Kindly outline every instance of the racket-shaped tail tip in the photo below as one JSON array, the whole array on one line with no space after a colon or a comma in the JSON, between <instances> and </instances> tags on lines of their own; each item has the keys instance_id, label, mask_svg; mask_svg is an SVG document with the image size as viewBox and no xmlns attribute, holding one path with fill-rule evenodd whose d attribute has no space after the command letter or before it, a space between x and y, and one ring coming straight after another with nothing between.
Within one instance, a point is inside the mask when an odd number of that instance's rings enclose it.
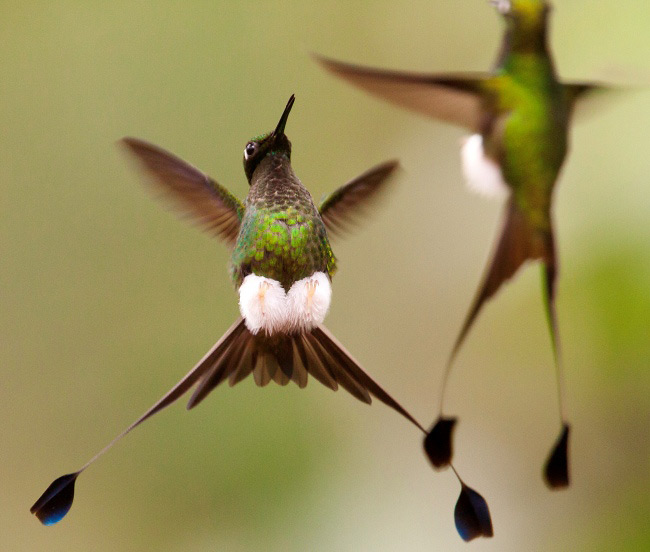
<instances>
[{"instance_id":1,"label":"racket-shaped tail tip","mask_svg":"<svg viewBox=\"0 0 650 552\"><path fill-rule=\"evenodd\" d=\"M51 525L55 524L65 517L72 505L74 497L74 488L76 480L80 472L64 475L54 480L30 509L30 512L35 515L44 525Z\"/></svg>"},{"instance_id":2,"label":"racket-shaped tail tip","mask_svg":"<svg viewBox=\"0 0 650 552\"><path fill-rule=\"evenodd\" d=\"M461 482L461 492L455 507L454 515L456 528L459 534L464 541L468 542L478 537L493 537L492 521L487 503L481 495Z\"/></svg>"},{"instance_id":3,"label":"racket-shaped tail tip","mask_svg":"<svg viewBox=\"0 0 650 552\"><path fill-rule=\"evenodd\" d=\"M544 479L547 485L551 489L562 489L568 487L570 482L569 478L568 455L568 445L570 426L567 424L563 424L562 431L551 452L544 469Z\"/></svg>"},{"instance_id":4,"label":"racket-shaped tail tip","mask_svg":"<svg viewBox=\"0 0 650 552\"><path fill-rule=\"evenodd\" d=\"M446 418L440 417L425 437L423 444L427 456L435 469L439 470L447 467L451 463L453 452L452 442L453 432L457 419L455 418Z\"/></svg>"}]
</instances>

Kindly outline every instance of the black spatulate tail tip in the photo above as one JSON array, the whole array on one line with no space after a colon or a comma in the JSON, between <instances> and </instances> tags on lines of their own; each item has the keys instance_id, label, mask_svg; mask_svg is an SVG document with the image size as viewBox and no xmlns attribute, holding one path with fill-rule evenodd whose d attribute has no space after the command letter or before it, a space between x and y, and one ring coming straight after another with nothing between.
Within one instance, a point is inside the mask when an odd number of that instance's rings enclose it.
<instances>
[{"instance_id":1,"label":"black spatulate tail tip","mask_svg":"<svg viewBox=\"0 0 650 552\"><path fill-rule=\"evenodd\" d=\"M478 537L484 537L488 538L493 536L493 530L491 518L487 503L483 497L477 492L463 483L461 483L461 492L455 507L454 515L456 528L459 534L464 541L468 542Z\"/></svg>"},{"instance_id":2,"label":"black spatulate tail tip","mask_svg":"<svg viewBox=\"0 0 650 552\"><path fill-rule=\"evenodd\" d=\"M563 424L562 431L551 452L544 469L544 479L547 485L551 489L562 489L568 487L570 483L569 475L568 456L568 444L570 428L569 424Z\"/></svg>"},{"instance_id":3,"label":"black spatulate tail tip","mask_svg":"<svg viewBox=\"0 0 650 552\"><path fill-rule=\"evenodd\" d=\"M60 521L69 511L73 503L75 482L80 472L76 472L70 474L64 475L54 480L30 509L30 512L35 515L44 525L53 525Z\"/></svg>"},{"instance_id":4,"label":"black spatulate tail tip","mask_svg":"<svg viewBox=\"0 0 650 552\"><path fill-rule=\"evenodd\" d=\"M440 470L450 465L453 454L452 439L453 432L457 419L440 417L433 426L426 436L423 445L425 451L434 468Z\"/></svg>"}]
</instances>

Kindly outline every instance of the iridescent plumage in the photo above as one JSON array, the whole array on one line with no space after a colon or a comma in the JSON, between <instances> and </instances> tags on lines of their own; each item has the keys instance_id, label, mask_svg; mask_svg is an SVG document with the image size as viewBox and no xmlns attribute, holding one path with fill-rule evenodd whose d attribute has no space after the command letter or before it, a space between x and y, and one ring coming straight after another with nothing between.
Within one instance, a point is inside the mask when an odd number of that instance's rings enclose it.
<instances>
[{"instance_id":1,"label":"iridescent plumage","mask_svg":"<svg viewBox=\"0 0 650 552\"><path fill-rule=\"evenodd\" d=\"M547 39L549 5L546 0L491 0L505 21L506 30L498 59L492 72L461 74L423 74L384 70L357 66L317 57L326 70L369 93L426 116L461 126L473 133L464 143L462 151L463 171L471 187L485 193L504 191L509 196L504 212L502 229L474 300L458 335L447 364L441 392L439 417L426 441L426 450L435 465L448 465L452 456L451 440L455 418L443 418L442 407L447 380L453 361L483 305L514 275L526 260L538 260L542 262L543 293L557 372L561 432L546 463L544 478L551 489L567 486L569 481L567 459L568 424L564 406L562 374L555 306L557 267L551 211L553 190L568 150L568 133L572 114L578 101L603 87L596 83L563 82L557 77Z\"/></svg>"},{"instance_id":2,"label":"iridescent plumage","mask_svg":"<svg viewBox=\"0 0 650 552\"><path fill-rule=\"evenodd\" d=\"M286 152L266 156L257 168L251 181L251 188L245 203L245 213L236 245L231 258L231 275L235 285L239 285L245 276L251 272L277 280L288 290L292 283L316 272L326 272L331 278L336 270L336 261L330 245L325 226L311 196L292 170Z\"/></svg>"},{"instance_id":3,"label":"iridescent plumage","mask_svg":"<svg viewBox=\"0 0 650 552\"><path fill-rule=\"evenodd\" d=\"M396 411L425 433L423 427L368 374L322 324L331 298L330 281L337 265L328 238L328 226L338 229L357 214L361 205L375 197L386 184L398 165L395 161L384 163L366 172L336 191L317 208L307 190L295 175L291 166L291 145L283 131L294 100L292 95L275 130L252 140L245 147L244 169L251 187L245 204L202 172L162 149L135 138L124 138L123 144L150 176L153 184L174 200L179 208L196 219L206 230L219 236L232 247L231 276L240 293L241 316L182 380L79 470L55 480L30 509L45 524L55 523L64 517L72 504L75 482L80 474L115 443L144 421L174 402L193 388L187 407L192 408L200 403L213 389L226 380L233 386L251 375L257 385L264 386L273 381L281 385L294 381L300 387L306 386L309 374L334 391L340 386L362 401L370 404L372 395Z\"/></svg>"}]
</instances>

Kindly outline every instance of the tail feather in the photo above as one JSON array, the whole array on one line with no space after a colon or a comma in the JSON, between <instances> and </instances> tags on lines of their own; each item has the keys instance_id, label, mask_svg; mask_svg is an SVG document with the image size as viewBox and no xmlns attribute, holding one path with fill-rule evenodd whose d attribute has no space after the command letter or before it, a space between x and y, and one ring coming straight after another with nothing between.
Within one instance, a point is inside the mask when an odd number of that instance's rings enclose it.
<instances>
[{"instance_id":1,"label":"tail feather","mask_svg":"<svg viewBox=\"0 0 650 552\"><path fill-rule=\"evenodd\" d=\"M221 346L216 350L211 361L200 368L202 375L197 386L190 399L187 405L188 410L192 408L198 404L217 386L232 372L232 358L229 353L234 349L233 344L239 340L246 330L243 320L240 319L239 323L233 325L221 341Z\"/></svg>"},{"instance_id":2,"label":"tail feather","mask_svg":"<svg viewBox=\"0 0 650 552\"><path fill-rule=\"evenodd\" d=\"M548 323L555 359L559 364L560 358L560 348L558 330L555 307L555 300L557 269L554 251L554 243L551 235L549 247L552 254L544 262L542 269L542 274L543 292Z\"/></svg>"},{"instance_id":3,"label":"tail feather","mask_svg":"<svg viewBox=\"0 0 650 552\"><path fill-rule=\"evenodd\" d=\"M272 380L271 369L268 365L270 361L269 357L265 355L258 355L256 366L254 367L253 372L254 380L256 384L261 387L265 387Z\"/></svg>"},{"instance_id":4,"label":"tail feather","mask_svg":"<svg viewBox=\"0 0 650 552\"><path fill-rule=\"evenodd\" d=\"M306 387L308 380L308 376L307 363L305 363L299 353L297 343L300 340L292 340L291 346L292 348L293 358L295 359L293 375L292 380L301 388Z\"/></svg>"},{"instance_id":5,"label":"tail feather","mask_svg":"<svg viewBox=\"0 0 650 552\"><path fill-rule=\"evenodd\" d=\"M362 402L371 403L371 395L399 413L424 432L422 426L374 380L364 371L358 363L332 335L321 325L309 332L290 335L253 335L246 327L241 318L220 341L197 369L197 386L187 405L188 409L195 407L215 388L227 378L232 387L252 373L256 384L263 387L272 381L285 386L292 380L301 388L306 386L309 374L332 390L337 390L339 385Z\"/></svg>"},{"instance_id":6,"label":"tail feather","mask_svg":"<svg viewBox=\"0 0 650 552\"><path fill-rule=\"evenodd\" d=\"M356 398L363 402L370 404L372 400L366 388L357 381L351 375L347 369L347 362L350 357L335 347L329 346L330 344L325 340L316 335L318 327L311 332L303 337L309 341L322 363L328 370L332 376L342 387Z\"/></svg>"},{"instance_id":7,"label":"tail feather","mask_svg":"<svg viewBox=\"0 0 650 552\"><path fill-rule=\"evenodd\" d=\"M273 355L277 361L279 369L276 370L276 375L275 379L276 383L284 386L293 380L294 374L299 372L299 362L296 362L294 367L294 360L292 340L288 339L281 339L278 342Z\"/></svg>"},{"instance_id":8,"label":"tail feather","mask_svg":"<svg viewBox=\"0 0 650 552\"><path fill-rule=\"evenodd\" d=\"M482 307L498 290L504 282L508 281L526 260L541 260L543 264L542 269L543 292L550 335L552 343L556 368L560 416L564 429L567 425L564 410L562 367L559 352L559 339L555 309L555 287L557 268L550 212L544 229L540 229L532 225L524 213L518 207L512 195L505 209L504 220L500 237L478 291L448 359L440 389L439 414L438 419L425 441L425 449L436 467L447 465L451 460L451 430L456 419L443 417L443 405L448 380L454 360Z\"/></svg>"},{"instance_id":9,"label":"tail feather","mask_svg":"<svg viewBox=\"0 0 650 552\"><path fill-rule=\"evenodd\" d=\"M322 324L312 331L322 343L326 344L327 348L336 352L335 355L341 360L345 362L345 369L356 382L367 389L369 393L404 417L426 434L426 431L420 423L407 411L388 393L370 376Z\"/></svg>"},{"instance_id":10,"label":"tail feather","mask_svg":"<svg viewBox=\"0 0 650 552\"><path fill-rule=\"evenodd\" d=\"M335 391L339 388L335 378L330 373L325 366L321 363L320 359L306 339L298 339L293 342L298 350L301 361L306 370L310 374L322 384Z\"/></svg>"},{"instance_id":11,"label":"tail feather","mask_svg":"<svg viewBox=\"0 0 650 552\"><path fill-rule=\"evenodd\" d=\"M278 358L271 354L264 354L265 364L265 368L269 378L270 376L270 381L273 381L279 385L284 386L290 381L288 377L286 377L280 368Z\"/></svg>"},{"instance_id":12,"label":"tail feather","mask_svg":"<svg viewBox=\"0 0 650 552\"><path fill-rule=\"evenodd\" d=\"M286 373L280 365L277 358L273 360L272 357L267 360L271 361L268 363L271 365L275 364L273 371L272 377L273 381L279 385L284 386L288 384L291 379Z\"/></svg>"},{"instance_id":13,"label":"tail feather","mask_svg":"<svg viewBox=\"0 0 650 552\"><path fill-rule=\"evenodd\" d=\"M546 266L552 267L551 291L553 289L555 260L552 232L549 225L549 229L543 232L531 225L527 218L517 206L512 196L506 207L503 225L500 237L493 255L478 292L474 300L452 350L448 364L452 363L485 302L495 294L504 282L511 278L525 261L529 260L542 259Z\"/></svg>"},{"instance_id":14,"label":"tail feather","mask_svg":"<svg viewBox=\"0 0 650 552\"><path fill-rule=\"evenodd\" d=\"M329 387L335 389L339 383L357 397L366 402L370 402L370 393L401 414L426 434L423 427L367 374L324 327L318 326L310 333L270 337L252 335L241 317L231 327L190 371L160 399L77 471L57 478L30 509L46 525L58 522L70 509L74 496L74 484L79 475L133 429L155 414L173 403L196 385L195 390L188 404L188 409L197 405L216 387L227 378L232 386L253 372L257 385L267 385L272 379L283 385L293 379L301 388L307 384L307 373L312 373ZM547 470L555 487L562 476L561 453L566 457L566 438L561 451L553 454L551 467Z\"/></svg>"},{"instance_id":15,"label":"tail feather","mask_svg":"<svg viewBox=\"0 0 650 552\"><path fill-rule=\"evenodd\" d=\"M560 416L563 426L567 426L567 418L564 394L564 373L555 304L557 270L557 266L555 257L553 240L551 234L549 244L549 250L551 253L544 261L544 265L542 268L542 275L543 293L548 326L551 340L556 370L558 401L560 412Z\"/></svg>"},{"instance_id":16,"label":"tail feather","mask_svg":"<svg viewBox=\"0 0 650 552\"><path fill-rule=\"evenodd\" d=\"M254 367L252 355L252 348L247 347L247 341L243 339L240 339L237 344L237 348L232 355L234 359L240 359L235 361L235 365L232 372L229 377L229 385L232 387L250 375Z\"/></svg>"}]
</instances>

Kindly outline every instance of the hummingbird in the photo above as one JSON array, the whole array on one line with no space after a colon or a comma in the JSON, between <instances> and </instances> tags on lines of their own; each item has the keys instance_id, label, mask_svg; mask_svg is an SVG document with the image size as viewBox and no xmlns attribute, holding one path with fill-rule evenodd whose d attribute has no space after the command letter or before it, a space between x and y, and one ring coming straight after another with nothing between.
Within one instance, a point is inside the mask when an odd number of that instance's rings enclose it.
<instances>
[{"instance_id":1,"label":"hummingbird","mask_svg":"<svg viewBox=\"0 0 650 552\"><path fill-rule=\"evenodd\" d=\"M76 478L126 434L194 388L186 408L194 408L216 387L227 379L231 387L251 375L258 386L265 386L271 382L286 386L291 380L302 389L307 385L309 375L332 390L342 387L357 399L369 404L373 396L400 414L425 434L425 428L374 380L322 324L331 301L331 280L338 266L328 236L342 233L385 188L399 165L395 160L377 165L325 197L317 207L308 191L295 174L291 164L291 143L285 134L285 126L295 99L292 94L274 131L256 137L246 143L243 156L244 169L250 188L244 203L209 176L165 150L136 138L124 138L120 143L147 173L152 184L171 198L184 213L192 217L210 233L220 238L231 248L230 275L239 295L240 316L208 352L175 386L80 469L56 479L30 509L44 525L60 522L72 506Z\"/></svg>"},{"instance_id":2,"label":"hummingbird","mask_svg":"<svg viewBox=\"0 0 650 552\"><path fill-rule=\"evenodd\" d=\"M425 439L425 450L435 468L445 468L453 458L452 435L457 418L443 416L443 404L447 382L454 361L482 307L518 270L526 261L540 261L544 302L555 366L559 409L560 431L543 468L543 478L551 490L569 486L568 445L570 426L567 418L564 394L564 379L555 302L558 271L552 216L552 198L556 182L568 151L568 132L576 105L591 94L606 87L598 83L561 81L557 75L548 41L548 22L551 5L545 0L490 0L505 22L505 31L496 64L491 72L439 74L425 74L378 69L343 63L319 56L314 56L326 70L371 94L426 116L462 127L471 134L463 140L461 151L461 170L469 187L485 195L506 197L501 230L476 294L447 361L440 393L438 418Z\"/></svg>"}]
</instances>

